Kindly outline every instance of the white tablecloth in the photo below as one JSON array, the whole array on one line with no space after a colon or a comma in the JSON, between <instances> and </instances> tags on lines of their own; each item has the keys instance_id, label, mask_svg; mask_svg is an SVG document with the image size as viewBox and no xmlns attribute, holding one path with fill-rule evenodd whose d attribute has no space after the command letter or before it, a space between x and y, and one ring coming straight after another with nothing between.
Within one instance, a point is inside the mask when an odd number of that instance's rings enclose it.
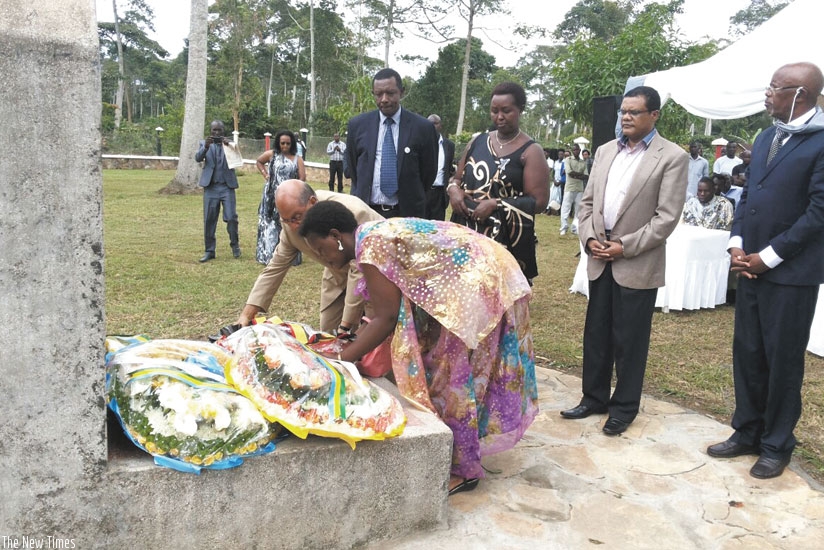
<instances>
[{"instance_id":1,"label":"white tablecloth","mask_svg":"<svg viewBox=\"0 0 824 550\"><path fill-rule=\"evenodd\" d=\"M712 230L680 224L669 238L666 245L666 285L658 290L656 305L666 311L687 309L712 308L725 302L729 269L729 256L726 251L729 235L728 231ZM587 255L582 251L570 291L581 293L588 296L588 281L586 271Z\"/></svg>"},{"instance_id":2,"label":"white tablecloth","mask_svg":"<svg viewBox=\"0 0 824 550\"><path fill-rule=\"evenodd\" d=\"M807 350L819 356L824 356L824 284L820 287L816 310L812 325L810 338Z\"/></svg>"}]
</instances>

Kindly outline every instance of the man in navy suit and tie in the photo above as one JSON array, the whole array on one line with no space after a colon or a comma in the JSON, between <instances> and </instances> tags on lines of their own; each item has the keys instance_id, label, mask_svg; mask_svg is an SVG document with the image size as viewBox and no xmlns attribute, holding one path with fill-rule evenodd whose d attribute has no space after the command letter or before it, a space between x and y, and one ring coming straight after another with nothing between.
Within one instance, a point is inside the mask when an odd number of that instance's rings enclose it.
<instances>
[{"instance_id":1,"label":"man in navy suit and tie","mask_svg":"<svg viewBox=\"0 0 824 550\"><path fill-rule=\"evenodd\" d=\"M401 108L400 104L404 91L401 77L396 71L387 68L379 71L372 79L373 93L378 109L354 117L349 120L346 147L347 163L352 181L351 194L358 197L386 218L402 216L426 218L427 212L427 194L436 177L438 165L438 134L433 124L421 116Z\"/></svg>"},{"instance_id":2,"label":"man in navy suit and tie","mask_svg":"<svg viewBox=\"0 0 824 550\"><path fill-rule=\"evenodd\" d=\"M780 476L790 461L796 442L793 431L801 414L801 394L805 354L820 285L824 282L824 112L815 104L824 87L824 76L819 68L811 63L794 63L778 68L765 92L765 109L775 120L773 127L761 133L754 143L745 187L735 214L728 250L731 256L731 269L739 275L736 300L733 364L736 406L731 425L735 431L728 440L711 446L706 450L711 457L725 458L751 454L761 455L749 471L751 476L762 479Z\"/></svg>"},{"instance_id":3,"label":"man in navy suit and tie","mask_svg":"<svg viewBox=\"0 0 824 550\"><path fill-rule=\"evenodd\" d=\"M224 123L216 119L210 125L210 139L199 141L199 148L195 156L195 161L204 163L199 185L204 188L204 230L205 254L199 261L203 263L215 258L216 237L215 232L221 206L223 206L223 219L226 223L234 258L238 258L241 254L238 238L238 220L236 209L235 189L239 187L234 169L229 169L223 148L224 144L231 145L230 141L224 137Z\"/></svg>"}]
</instances>

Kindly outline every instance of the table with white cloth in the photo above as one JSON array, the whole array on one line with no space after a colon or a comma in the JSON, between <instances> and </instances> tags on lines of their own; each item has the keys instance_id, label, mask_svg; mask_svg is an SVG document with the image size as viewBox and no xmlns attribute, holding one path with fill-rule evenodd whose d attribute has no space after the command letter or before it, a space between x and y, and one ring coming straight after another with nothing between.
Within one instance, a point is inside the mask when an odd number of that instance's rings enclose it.
<instances>
[{"instance_id":1,"label":"table with white cloth","mask_svg":"<svg viewBox=\"0 0 824 550\"><path fill-rule=\"evenodd\" d=\"M820 289L814 317L811 328L810 338L807 349L811 353L824 357L824 285L821 285Z\"/></svg>"},{"instance_id":2,"label":"table with white cloth","mask_svg":"<svg viewBox=\"0 0 824 550\"><path fill-rule=\"evenodd\" d=\"M709 308L725 303L729 270L729 256L727 252L729 232L679 224L666 242L666 271L665 286L659 289L655 305L665 311L674 310ZM582 248L581 257L569 292L578 292L588 296L588 282L586 266L588 259Z\"/></svg>"}]
</instances>

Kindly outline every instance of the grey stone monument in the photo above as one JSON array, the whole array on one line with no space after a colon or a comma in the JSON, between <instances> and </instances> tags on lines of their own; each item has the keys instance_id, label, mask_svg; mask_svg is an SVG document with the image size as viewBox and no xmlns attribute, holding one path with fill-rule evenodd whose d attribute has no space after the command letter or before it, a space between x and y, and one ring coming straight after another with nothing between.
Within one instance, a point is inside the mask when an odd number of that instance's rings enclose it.
<instances>
[{"instance_id":1,"label":"grey stone monument","mask_svg":"<svg viewBox=\"0 0 824 550\"><path fill-rule=\"evenodd\" d=\"M96 23L90 0L4 0L0 13L0 111L4 125L0 137L0 291L0 453L0 528L0 536L71 537L67 527L79 532L98 528L101 515L97 486L106 469L106 430L101 369L105 325L103 264L102 205L100 162L100 74Z\"/></svg>"}]
</instances>

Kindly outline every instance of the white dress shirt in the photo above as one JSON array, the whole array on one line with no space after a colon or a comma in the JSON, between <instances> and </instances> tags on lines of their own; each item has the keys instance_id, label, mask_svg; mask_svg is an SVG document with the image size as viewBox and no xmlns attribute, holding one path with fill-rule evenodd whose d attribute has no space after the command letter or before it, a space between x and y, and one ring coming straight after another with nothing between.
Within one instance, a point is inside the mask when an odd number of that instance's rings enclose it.
<instances>
[{"instance_id":1,"label":"white dress shirt","mask_svg":"<svg viewBox=\"0 0 824 550\"><path fill-rule=\"evenodd\" d=\"M396 158L399 163L400 153L397 149L399 130L401 116L401 108L400 107L392 117L394 124L390 126L385 125L384 122L387 118L384 114L379 112L379 118L378 139L376 147L371 198L370 204L379 204L391 206L398 204L398 198L396 193L393 197L388 197L382 193L380 186L380 174L382 151L383 144L388 127L391 130L396 152Z\"/></svg>"}]
</instances>

